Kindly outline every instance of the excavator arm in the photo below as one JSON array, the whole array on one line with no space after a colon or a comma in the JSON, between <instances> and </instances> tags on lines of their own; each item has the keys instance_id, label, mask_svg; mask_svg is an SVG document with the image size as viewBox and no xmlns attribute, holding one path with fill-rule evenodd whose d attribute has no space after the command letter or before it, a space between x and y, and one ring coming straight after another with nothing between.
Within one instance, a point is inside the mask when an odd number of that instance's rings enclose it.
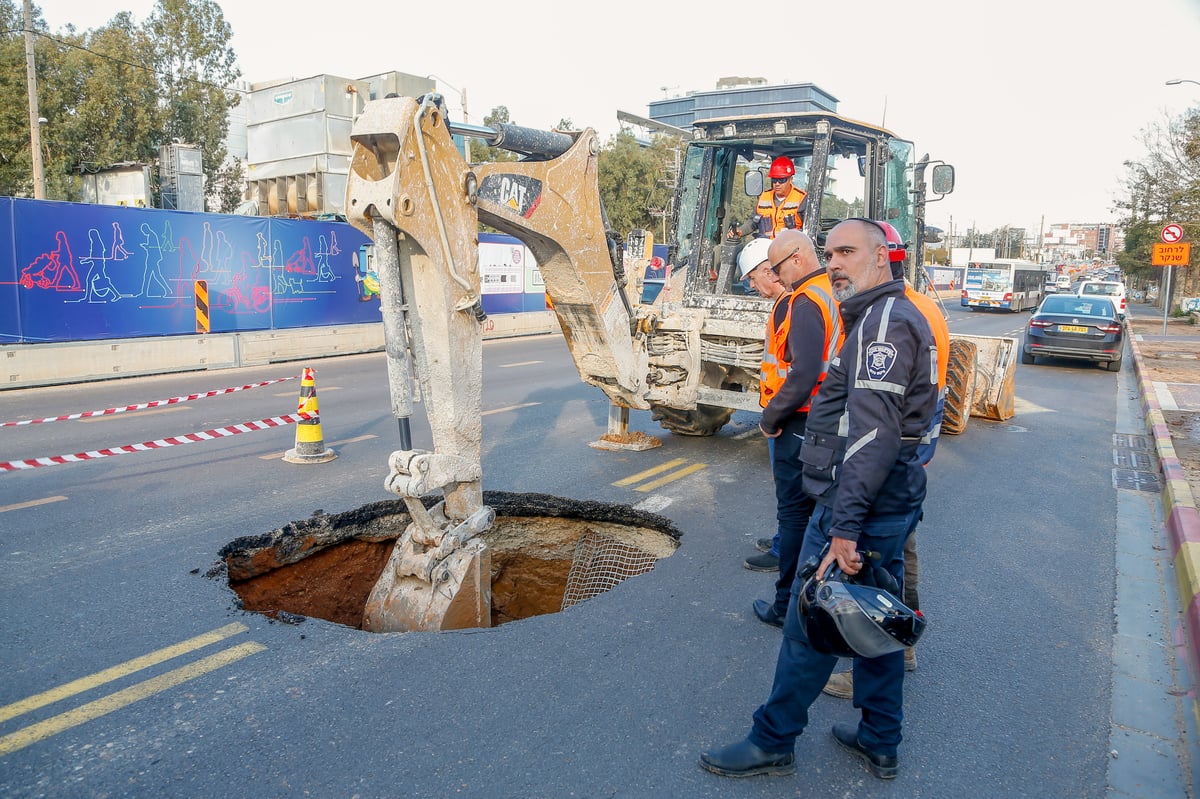
<instances>
[{"instance_id":1,"label":"excavator arm","mask_svg":"<svg viewBox=\"0 0 1200 799\"><path fill-rule=\"evenodd\" d=\"M616 409L645 408L646 355L634 347L633 314L625 295L619 258L607 230L597 184L598 143L592 129L576 135L506 126L472 130L492 143L526 154L526 160L481 165L474 171L458 154L439 94L419 98L395 97L369 103L354 124L351 137L354 150L347 185L346 209L349 222L374 239L393 414L400 420L402 449L392 454L386 487L403 498L413 520L399 540L365 607L364 628L375 631L432 630L488 626L490 615L490 554L479 535L491 527L495 514L482 504L481 434L482 312L478 258L479 220L520 238L533 251L582 380L604 389ZM413 450L406 431L414 395L414 372L431 426L435 451ZM440 489L444 500L428 510L421 497Z\"/></svg>"}]
</instances>

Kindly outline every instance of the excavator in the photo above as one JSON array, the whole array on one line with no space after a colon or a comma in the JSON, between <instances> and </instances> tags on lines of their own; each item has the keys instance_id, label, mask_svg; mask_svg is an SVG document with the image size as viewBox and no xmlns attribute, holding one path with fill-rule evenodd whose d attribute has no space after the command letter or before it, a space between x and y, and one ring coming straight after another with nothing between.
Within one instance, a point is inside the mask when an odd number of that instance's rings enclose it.
<instances>
[{"instance_id":1,"label":"excavator","mask_svg":"<svg viewBox=\"0 0 1200 799\"><path fill-rule=\"evenodd\" d=\"M477 234L482 223L521 239L535 259L581 380L604 391L611 403L605 440L613 447L647 447L628 431L630 410L648 410L665 429L681 435L713 435L739 410L759 411L757 386L769 303L736 279L735 262L742 243L726 233L763 190L767 164L784 154L796 163L796 185L808 190L803 226L820 248L826 232L844 218L860 216L889 220L908 242L909 276L915 280L922 258L928 189L940 197L953 190L953 166L916 157L914 145L884 129L822 111L697 120L682 147L668 235L668 277L658 299L650 306L631 301L619 237L608 224L598 188L599 141L596 131L543 131L514 125L476 126L449 121L443 98L435 93L417 97L390 97L368 103L354 124L345 210L349 221L374 240L392 410L400 425L400 449L392 454L386 487L403 498L411 517L366 605L363 628L376 632L459 629L489 625L491 557L480 536L491 527L495 514L483 504L481 460L482 307ZM947 400L946 418L952 428L972 414L1002 419L1012 417L1012 345L960 340L961 378ZM475 137L521 155L517 161L467 164L454 143L454 135ZM434 452L413 450L407 424L417 397L423 400L434 440ZM430 506L422 499L440 490L441 500Z\"/></svg>"}]
</instances>

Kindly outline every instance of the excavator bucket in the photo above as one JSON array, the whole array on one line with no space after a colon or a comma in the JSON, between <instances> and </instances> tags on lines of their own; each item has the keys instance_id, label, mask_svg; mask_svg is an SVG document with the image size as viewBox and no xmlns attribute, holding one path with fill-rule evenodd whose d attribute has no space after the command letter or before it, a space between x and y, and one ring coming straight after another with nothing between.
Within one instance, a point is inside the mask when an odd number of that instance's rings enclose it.
<instances>
[{"instance_id":1,"label":"excavator bucket","mask_svg":"<svg viewBox=\"0 0 1200 799\"><path fill-rule=\"evenodd\" d=\"M363 629L374 632L419 630L433 631L490 627L491 589L491 552L477 537L438 563L430 581L408 573L401 577L399 565L406 557L405 544L396 547L369 597L364 610Z\"/></svg>"},{"instance_id":2,"label":"excavator bucket","mask_svg":"<svg viewBox=\"0 0 1200 799\"><path fill-rule=\"evenodd\" d=\"M1017 359L1015 355L1019 344L1016 338L1007 337L967 336L954 336L972 342L977 346L976 367L976 381L971 411L972 416L999 421L1004 421L1015 416L1015 372Z\"/></svg>"}]
</instances>

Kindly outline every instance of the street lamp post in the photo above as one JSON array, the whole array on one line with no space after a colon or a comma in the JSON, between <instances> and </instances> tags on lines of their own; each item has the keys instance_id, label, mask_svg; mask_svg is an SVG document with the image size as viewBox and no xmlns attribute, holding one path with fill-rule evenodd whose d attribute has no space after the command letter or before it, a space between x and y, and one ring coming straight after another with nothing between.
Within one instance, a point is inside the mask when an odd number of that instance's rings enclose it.
<instances>
[{"instance_id":1,"label":"street lamp post","mask_svg":"<svg viewBox=\"0 0 1200 799\"><path fill-rule=\"evenodd\" d=\"M465 87L461 90L455 87L436 75L430 74L425 77L436 80L439 84L444 86L450 89L459 95L463 116L463 124L469 124L469 116L467 106L467 92ZM471 136L464 136L463 140L465 160L470 164L471 158Z\"/></svg>"}]
</instances>

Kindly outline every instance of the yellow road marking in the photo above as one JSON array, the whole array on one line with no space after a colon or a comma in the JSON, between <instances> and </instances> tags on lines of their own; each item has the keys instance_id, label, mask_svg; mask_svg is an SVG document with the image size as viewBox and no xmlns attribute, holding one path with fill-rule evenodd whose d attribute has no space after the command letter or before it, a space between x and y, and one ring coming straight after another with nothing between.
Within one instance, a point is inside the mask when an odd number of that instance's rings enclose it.
<instances>
[{"instance_id":1,"label":"yellow road marking","mask_svg":"<svg viewBox=\"0 0 1200 799\"><path fill-rule=\"evenodd\" d=\"M497 368L508 368L519 367L540 364L544 362L540 360L532 360L534 361L519 362L507 364L502 364Z\"/></svg>"},{"instance_id":2,"label":"yellow road marking","mask_svg":"<svg viewBox=\"0 0 1200 799\"><path fill-rule=\"evenodd\" d=\"M184 641L128 661L0 708L0 722L123 677L135 672L187 653L248 630L244 624L232 623Z\"/></svg>"},{"instance_id":3,"label":"yellow road marking","mask_svg":"<svg viewBox=\"0 0 1200 799\"><path fill-rule=\"evenodd\" d=\"M375 434L367 434L353 438L337 441L327 442L326 447L339 446L377 438ZM286 454L286 450L285 453L274 453L258 456L260 460L278 460Z\"/></svg>"},{"instance_id":4,"label":"yellow road marking","mask_svg":"<svg viewBox=\"0 0 1200 799\"><path fill-rule=\"evenodd\" d=\"M0 513L15 510L38 506L68 499L66 496L53 496L46 498L8 505L4 506L0 506Z\"/></svg>"},{"instance_id":5,"label":"yellow road marking","mask_svg":"<svg viewBox=\"0 0 1200 799\"><path fill-rule=\"evenodd\" d=\"M127 412L135 415L139 418L149 415L172 412L192 409L187 406L178 405ZM81 423L87 423L114 420L126 416L126 413L89 417L76 420Z\"/></svg>"},{"instance_id":6,"label":"yellow road marking","mask_svg":"<svg viewBox=\"0 0 1200 799\"><path fill-rule=\"evenodd\" d=\"M648 492L693 473L706 468L708 464L702 463L696 463L667 475L660 479L635 488L634 490L641 492Z\"/></svg>"},{"instance_id":7,"label":"yellow road marking","mask_svg":"<svg viewBox=\"0 0 1200 799\"><path fill-rule=\"evenodd\" d=\"M530 402L491 410L482 412L481 415L487 415L509 411L518 410L524 408L536 406L542 404L539 402Z\"/></svg>"},{"instance_id":8,"label":"yellow road marking","mask_svg":"<svg viewBox=\"0 0 1200 799\"><path fill-rule=\"evenodd\" d=\"M631 485L649 477L656 475L669 470L686 462L685 458L678 458L615 482L611 484L620 487Z\"/></svg>"},{"instance_id":9,"label":"yellow road marking","mask_svg":"<svg viewBox=\"0 0 1200 799\"><path fill-rule=\"evenodd\" d=\"M26 727L0 738L0 756L6 755L71 728L120 709L173 687L266 649L264 645L251 641L226 649L195 662L134 685L71 710Z\"/></svg>"}]
</instances>

